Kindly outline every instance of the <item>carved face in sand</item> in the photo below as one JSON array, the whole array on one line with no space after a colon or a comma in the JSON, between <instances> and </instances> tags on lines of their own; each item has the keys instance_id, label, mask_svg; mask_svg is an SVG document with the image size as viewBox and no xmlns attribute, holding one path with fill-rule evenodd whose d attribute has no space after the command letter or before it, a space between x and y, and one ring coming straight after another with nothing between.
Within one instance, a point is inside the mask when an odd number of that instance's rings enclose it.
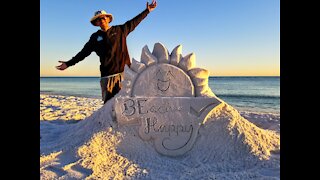
<instances>
[{"instance_id":1,"label":"carved face in sand","mask_svg":"<svg viewBox=\"0 0 320 180\"><path fill-rule=\"evenodd\" d=\"M164 72L163 73L159 67L159 70L158 70L154 79L156 79L157 89L161 91L162 92L167 92L170 87L172 79L174 79L174 77L170 70Z\"/></svg>"},{"instance_id":2,"label":"carved face in sand","mask_svg":"<svg viewBox=\"0 0 320 180\"><path fill-rule=\"evenodd\" d=\"M186 97L194 96L194 88L193 84L191 80L184 71L170 64L162 64L160 65L153 65L149 67L138 76L132 88L132 95L135 96L188 96Z\"/></svg>"}]
</instances>

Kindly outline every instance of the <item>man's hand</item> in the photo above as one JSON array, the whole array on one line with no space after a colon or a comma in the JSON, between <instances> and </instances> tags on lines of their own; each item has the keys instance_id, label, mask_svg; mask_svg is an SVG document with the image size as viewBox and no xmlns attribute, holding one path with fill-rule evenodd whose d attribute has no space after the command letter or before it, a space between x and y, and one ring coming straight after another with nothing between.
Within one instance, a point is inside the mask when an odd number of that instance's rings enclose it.
<instances>
[{"instance_id":1,"label":"man's hand","mask_svg":"<svg viewBox=\"0 0 320 180\"><path fill-rule=\"evenodd\" d=\"M156 8L157 4L156 0L153 0L151 4L149 5L148 1L147 4L148 5L146 5L148 10L149 10L150 13L152 11Z\"/></svg>"},{"instance_id":2,"label":"man's hand","mask_svg":"<svg viewBox=\"0 0 320 180\"><path fill-rule=\"evenodd\" d=\"M55 67L59 70L64 70L68 68L68 67L65 62L66 61L57 61L63 64L60 65Z\"/></svg>"}]
</instances>

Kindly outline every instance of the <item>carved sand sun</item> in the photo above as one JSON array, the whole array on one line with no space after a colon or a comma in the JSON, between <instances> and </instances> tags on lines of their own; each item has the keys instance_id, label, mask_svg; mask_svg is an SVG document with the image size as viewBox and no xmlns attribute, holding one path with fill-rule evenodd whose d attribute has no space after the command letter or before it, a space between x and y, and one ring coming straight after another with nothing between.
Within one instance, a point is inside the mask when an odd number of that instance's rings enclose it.
<instances>
[{"instance_id":1,"label":"carved sand sun","mask_svg":"<svg viewBox=\"0 0 320 180\"><path fill-rule=\"evenodd\" d=\"M141 96L157 97L162 96L173 97L186 97L209 96L215 96L214 94L208 86L208 82L209 74L208 70L196 67L196 62L195 54L191 53L185 56L182 56L182 46L179 45L173 49L171 54L163 44L159 43L155 43L152 53L150 51L147 45L143 47L140 62L133 58L132 61L131 67L125 66L124 75L124 79L122 82L122 88L119 95L130 96L130 97Z\"/></svg>"}]
</instances>

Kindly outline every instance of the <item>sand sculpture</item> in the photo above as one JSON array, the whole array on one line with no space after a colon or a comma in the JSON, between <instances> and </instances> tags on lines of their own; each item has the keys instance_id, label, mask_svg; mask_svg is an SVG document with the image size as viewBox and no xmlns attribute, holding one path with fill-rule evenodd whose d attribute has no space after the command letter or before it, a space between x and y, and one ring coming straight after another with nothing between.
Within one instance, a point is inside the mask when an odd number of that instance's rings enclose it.
<instances>
[{"instance_id":1,"label":"sand sculpture","mask_svg":"<svg viewBox=\"0 0 320 180\"><path fill-rule=\"evenodd\" d=\"M163 155L174 156L181 155L190 150L195 142L200 126L205 120L209 112L221 102L216 96L205 97L204 94L213 94L208 85L208 80L209 74L207 70L195 67L195 54L191 53L184 57L181 56L182 45L178 46L169 54L168 50L160 43L155 43L152 54L146 46L142 49L141 62L133 59L131 67L126 66L124 73L123 88L120 93L120 96L115 99L115 106L116 118L120 125L135 126L139 126L139 136L144 140L154 140L154 145L157 151Z\"/></svg>"}]
</instances>

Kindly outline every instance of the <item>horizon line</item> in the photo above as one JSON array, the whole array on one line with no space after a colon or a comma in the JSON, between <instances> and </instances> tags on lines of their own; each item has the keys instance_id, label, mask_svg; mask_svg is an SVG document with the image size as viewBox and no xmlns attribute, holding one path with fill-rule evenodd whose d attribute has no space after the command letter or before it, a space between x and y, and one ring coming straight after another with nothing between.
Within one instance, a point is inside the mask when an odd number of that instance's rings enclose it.
<instances>
[{"instance_id":1,"label":"horizon line","mask_svg":"<svg viewBox=\"0 0 320 180\"><path fill-rule=\"evenodd\" d=\"M280 75L218 75L214 76L210 75L209 77L280 77ZM82 78L86 77L99 78L102 76L40 76L40 78L61 78L59 77L63 78L67 77L72 78Z\"/></svg>"}]
</instances>

